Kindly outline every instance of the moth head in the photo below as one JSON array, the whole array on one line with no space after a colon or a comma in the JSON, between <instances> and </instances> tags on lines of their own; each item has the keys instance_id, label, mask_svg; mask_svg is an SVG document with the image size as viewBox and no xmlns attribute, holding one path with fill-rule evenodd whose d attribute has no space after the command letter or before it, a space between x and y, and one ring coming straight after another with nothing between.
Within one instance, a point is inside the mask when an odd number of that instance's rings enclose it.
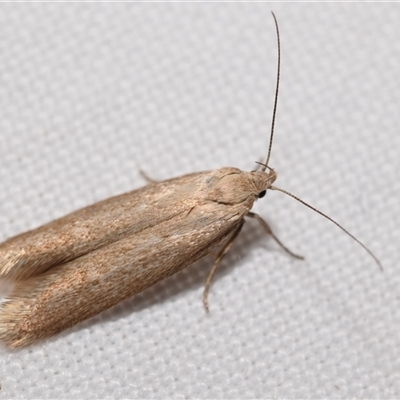
<instances>
[{"instance_id":1,"label":"moth head","mask_svg":"<svg viewBox=\"0 0 400 400\"><path fill-rule=\"evenodd\" d=\"M277 179L277 175L274 169L269 169L268 172L262 171L255 171L251 172L257 197L260 198L264 197L267 191L275 181Z\"/></svg>"},{"instance_id":2,"label":"moth head","mask_svg":"<svg viewBox=\"0 0 400 400\"><path fill-rule=\"evenodd\" d=\"M206 192L206 199L214 201L224 204L237 204L248 201L253 202L260 197L264 196L266 191L276 179L276 173L273 171L264 172L260 171L252 172L248 172L242 171L236 168L226 167L212 172L211 176L207 179L205 188Z\"/></svg>"}]
</instances>

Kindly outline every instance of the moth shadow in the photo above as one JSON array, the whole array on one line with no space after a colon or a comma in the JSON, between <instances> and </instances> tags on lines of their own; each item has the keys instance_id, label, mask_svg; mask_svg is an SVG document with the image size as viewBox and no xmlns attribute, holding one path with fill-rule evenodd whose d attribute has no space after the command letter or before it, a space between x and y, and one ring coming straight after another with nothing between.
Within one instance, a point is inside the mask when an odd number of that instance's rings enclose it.
<instances>
[{"instance_id":1,"label":"moth shadow","mask_svg":"<svg viewBox=\"0 0 400 400\"><path fill-rule=\"evenodd\" d=\"M172 301L178 297L181 297L193 290L198 291L205 286L206 279L212 267L218 249L178 273L157 284L141 293L104 312L81 323L64 333L64 335L86 328L90 329L92 327L102 323L121 319L138 312L166 301ZM250 257L254 248L263 247L266 252L273 251L281 251L271 240L254 220L247 220L240 234L233 245L231 249L222 261L213 278L209 293L212 293L214 287L218 285L218 281L230 273L236 268L241 266L242 262ZM205 312L202 302L202 290L199 299L199 312Z\"/></svg>"}]
</instances>

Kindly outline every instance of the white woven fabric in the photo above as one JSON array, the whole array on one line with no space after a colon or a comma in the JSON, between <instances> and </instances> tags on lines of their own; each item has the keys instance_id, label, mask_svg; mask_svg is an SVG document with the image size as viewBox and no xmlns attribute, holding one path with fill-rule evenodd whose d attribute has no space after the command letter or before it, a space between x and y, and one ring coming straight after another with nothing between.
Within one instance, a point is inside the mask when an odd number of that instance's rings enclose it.
<instances>
[{"instance_id":1,"label":"white woven fabric","mask_svg":"<svg viewBox=\"0 0 400 400\"><path fill-rule=\"evenodd\" d=\"M329 222L282 194L271 192L254 207L270 222L286 245L307 257L303 263L290 258L271 241L254 221L249 221L215 277L210 294L211 314L205 315L201 300L203 284L212 262L211 256L124 304L46 342L17 351L0 350L0 397L12 399L167 398L400 398L400 340L399 205L400 10L397 4L343 4L181 3L37 4L2 4L0 8L0 235L2 240L101 199L142 186L139 168L158 179L229 165L249 170L266 152L276 73L276 38L270 10L274 10L280 23L282 47L282 79L272 163L279 175L276 185L291 191L339 221L377 254L386 269L383 274L364 250Z\"/></svg>"}]
</instances>

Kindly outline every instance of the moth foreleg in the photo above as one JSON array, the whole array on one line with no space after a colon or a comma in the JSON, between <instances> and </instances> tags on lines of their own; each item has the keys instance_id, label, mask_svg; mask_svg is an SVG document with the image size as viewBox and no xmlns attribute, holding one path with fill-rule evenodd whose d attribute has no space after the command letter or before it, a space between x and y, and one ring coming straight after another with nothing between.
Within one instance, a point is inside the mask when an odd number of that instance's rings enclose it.
<instances>
[{"instance_id":1,"label":"moth foreleg","mask_svg":"<svg viewBox=\"0 0 400 400\"><path fill-rule=\"evenodd\" d=\"M203 302L206 312L209 312L208 298L208 294L211 282L214 275L220 263L224 257L228 252L232 246L234 241L240 232L245 221L243 218L240 223L231 234L217 255L212 268L207 278L203 294Z\"/></svg>"},{"instance_id":2,"label":"moth foreleg","mask_svg":"<svg viewBox=\"0 0 400 400\"><path fill-rule=\"evenodd\" d=\"M247 216L256 219L261 225L267 234L271 236L283 250L293 257L299 259L304 260L304 257L293 252L285 246L273 232L267 222L263 219L257 214L252 212L248 212Z\"/></svg>"}]
</instances>

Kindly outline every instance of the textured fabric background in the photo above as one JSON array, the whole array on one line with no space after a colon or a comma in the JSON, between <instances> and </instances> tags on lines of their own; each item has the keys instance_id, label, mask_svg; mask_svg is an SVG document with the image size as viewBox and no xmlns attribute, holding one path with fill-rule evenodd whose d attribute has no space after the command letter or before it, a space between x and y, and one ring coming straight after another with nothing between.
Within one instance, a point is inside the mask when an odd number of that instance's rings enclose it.
<instances>
[{"instance_id":1,"label":"textured fabric background","mask_svg":"<svg viewBox=\"0 0 400 400\"><path fill-rule=\"evenodd\" d=\"M359 246L328 221L280 193L270 192L254 209L268 220L288 247L306 256L304 263L290 258L272 242L254 221L249 221L215 277L210 294L211 314L205 315L201 300L204 283L212 262L211 256L131 300L48 341L17 351L0 350L0 398L200 398L400 398L400 327L399 214L400 9L398 4L286 4L234 3L38 4L0 4L0 240L4 239L99 200L144 185L138 169L159 180L190 172L231 165L251 171L255 160L265 158L274 91L276 64L276 38L270 10L274 10L279 20L282 44L282 80L272 164L279 174L278 183L339 221L377 254L385 267L384 274Z\"/></svg>"}]
</instances>

